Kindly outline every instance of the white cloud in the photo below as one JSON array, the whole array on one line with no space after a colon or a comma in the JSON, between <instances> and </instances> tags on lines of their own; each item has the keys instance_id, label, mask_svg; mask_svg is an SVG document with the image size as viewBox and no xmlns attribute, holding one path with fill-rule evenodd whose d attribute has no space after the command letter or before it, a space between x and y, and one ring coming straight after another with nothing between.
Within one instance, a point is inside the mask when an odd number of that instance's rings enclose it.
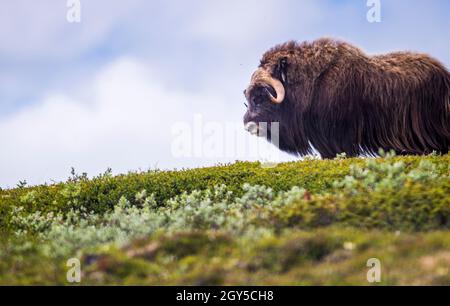
<instances>
[{"instance_id":1,"label":"white cloud","mask_svg":"<svg viewBox=\"0 0 450 306\"><path fill-rule=\"evenodd\" d=\"M275 21L280 17L279 10L276 9L279 3L274 1L260 0L234 1L230 1L208 2L203 4L196 13L198 15L189 26L193 34L205 38L211 39L222 44L237 43L242 43L252 41L264 35L270 35L277 31L281 23Z\"/></svg>"},{"instance_id":2,"label":"white cloud","mask_svg":"<svg viewBox=\"0 0 450 306\"><path fill-rule=\"evenodd\" d=\"M80 88L81 91L91 91L92 100L79 100L64 93L48 94L41 102L29 107L0 123L0 138L2 142L2 149L0 153L0 186L12 186L20 180L24 179L33 184L47 182L51 179L58 180L66 178L72 165L79 171L85 171L92 175L98 174L110 167L118 173L158 166L164 168L201 166L240 159L249 159L248 150L239 155L208 158L191 157L178 159L171 152L171 144L174 138L171 129L176 122L186 122L192 125L194 113L201 113L205 122L214 121L225 124L230 118L221 106L226 104L222 99L207 92L195 94L175 91L169 84L161 84L157 77L157 72L146 68L137 60L129 58L121 58L111 63L92 78L90 88ZM247 135L243 130L237 134L238 140L253 146L262 141ZM268 152L279 152L264 142L263 149ZM281 155L280 160L290 159L284 155ZM240 118L231 118L240 123ZM229 145L224 138L224 146Z\"/></svg>"},{"instance_id":3,"label":"white cloud","mask_svg":"<svg viewBox=\"0 0 450 306\"><path fill-rule=\"evenodd\" d=\"M245 53L255 48L255 44L263 42L266 44L269 42L274 43L274 39L302 39L302 37L289 37L294 32L306 34L321 22L323 18L323 5L318 1L305 0L292 2L288 0L231 0L229 1L205 1L195 12L195 14L188 26L191 35L195 37L206 38L222 45L235 45L238 52ZM277 41L280 43L284 41Z\"/></svg>"},{"instance_id":4,"label":"white cloud","mask_svg":"<svg viewBox=\"0 0 450 306\"><path fill-rule=\"evenodd\" d=\"M130 0L125 2L104 0L88 1L81 1L81 23L69 23L66 18L68 9L66 5L66 1L42 0L38 2L32 2L25 0L16 0L14 1L1 1L0 6L0 42L0 53L7 57L23 61L29 60L62 59L76 56L94 46L105 38L115 26L139 5L145 2L142 0Z\"/></svg>"}]
</instances>

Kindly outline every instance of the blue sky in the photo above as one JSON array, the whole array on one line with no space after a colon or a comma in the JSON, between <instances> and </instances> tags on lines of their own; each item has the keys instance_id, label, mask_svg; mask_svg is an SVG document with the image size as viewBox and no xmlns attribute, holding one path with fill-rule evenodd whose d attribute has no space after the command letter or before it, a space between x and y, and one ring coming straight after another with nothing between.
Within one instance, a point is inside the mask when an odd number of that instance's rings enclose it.
<instances>
[{"instance_id":1,"label":"blue sky","mask_svg":"<svg viewBox=\"0 0 450 306\"><path fill-rule=\"evenodd\" d=\"M324 36L336 37L356 44L370 54L401 50L428 52L449 67L450 63L450 2L445 0L381 0L381 23L368 23L366 0L272 0L189 0L148 1L140 0L81 0L81 23L68 23L66 19L66 0L47 0L35 1L17 0L0 2L0 187L11 187L24 178L32 184L56 181L66 178L72 165L79 171L95 175L110 167L117 173L154 167L166 168L203 166L240 159L256 159L245 154L215 158L190 157L176 158L171 153L172 135L170 131L175 123L181 121L192 122L194 114L202 114L204 121L240 123L244 111L242 91L245 87L263 52L275 44L290 40L311 40ZM250 137L243 130L238 136L250 143L260 141ZM279 154L279 160L292 160L290 156ZM265 151L274 153L268 145Z\"/></svg>"}]
</instances>

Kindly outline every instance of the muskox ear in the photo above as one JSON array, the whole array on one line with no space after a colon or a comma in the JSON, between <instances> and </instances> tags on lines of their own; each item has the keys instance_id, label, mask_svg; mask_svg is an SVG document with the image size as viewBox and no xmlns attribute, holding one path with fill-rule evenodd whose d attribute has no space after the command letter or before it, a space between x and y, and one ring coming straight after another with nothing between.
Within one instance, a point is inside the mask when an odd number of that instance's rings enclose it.
<instances>
[{"instance_id":1,"label":"muskox ear","mask_svg":"<svg viewBox=\"0 0 450 306\"><path fill-rule=\"evenodd\" d=\"M278 62L277 69L281 79L283 83L286 83L287 79L287 71L288 61L287 57L282 57Z\"/></svg>"}]
</instances>

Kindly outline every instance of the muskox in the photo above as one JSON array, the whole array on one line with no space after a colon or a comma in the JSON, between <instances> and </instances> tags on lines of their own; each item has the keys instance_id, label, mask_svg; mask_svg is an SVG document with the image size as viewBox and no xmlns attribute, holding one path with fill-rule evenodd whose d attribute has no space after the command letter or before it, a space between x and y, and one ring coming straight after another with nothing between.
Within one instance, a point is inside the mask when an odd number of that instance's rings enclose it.
<instances>
[{"instance_id":1,"label":"muskox","mask_svg":"<svg viewBox=\"0 0 450 306\"><path fill-rule=\"evenodd\" d=\"M279 133L278 144L280 149L297 155L305 155L317 152L324 158L332 158L341 153L351 156L365 155L375 156L381 148L387 152L392 150L401 155L408 154L448 153L450 142L450 72L438 61L425 54L406 52L397 52L384 55L369 56L359 49L347 43L331 39L322 39L311 42L289 42L276 46L265 53L258 68L252 76L250 85L244 92L248 103L244 121L246 129L252 133L272 139L271 123L279 121ZM270 127L262 134L261 125L264 121Z\"/></svg>"}]
</instances>

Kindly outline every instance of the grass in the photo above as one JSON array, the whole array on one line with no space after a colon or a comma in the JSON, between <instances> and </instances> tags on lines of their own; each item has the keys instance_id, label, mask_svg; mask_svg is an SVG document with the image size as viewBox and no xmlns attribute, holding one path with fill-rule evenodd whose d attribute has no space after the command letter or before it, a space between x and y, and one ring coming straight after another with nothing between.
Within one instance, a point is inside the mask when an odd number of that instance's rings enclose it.
<instances>
[{"instance_id":1,"label":"grass","mask_svg":"<svg viewBox=\"0 0 450 306\"><path fill-rule=\"evenodd\" d=\"M176 171L153 171L112 176L109 171L93 179L73 173L65 183L28 187L21 185L14 189L0 190L0 284L66 284L67 260L73 257L81 259L82 284L217 285L246 284L283 284L306 285L312 284L367 285L367 259L376 258L381 262L381 284L450 285L450 156L396 157L387 155L381 158L338 158L334 160L308 160L281 164L273 168L265 168L256 163L239 162L207 168Z\"/></svg>"}]
</instances>

